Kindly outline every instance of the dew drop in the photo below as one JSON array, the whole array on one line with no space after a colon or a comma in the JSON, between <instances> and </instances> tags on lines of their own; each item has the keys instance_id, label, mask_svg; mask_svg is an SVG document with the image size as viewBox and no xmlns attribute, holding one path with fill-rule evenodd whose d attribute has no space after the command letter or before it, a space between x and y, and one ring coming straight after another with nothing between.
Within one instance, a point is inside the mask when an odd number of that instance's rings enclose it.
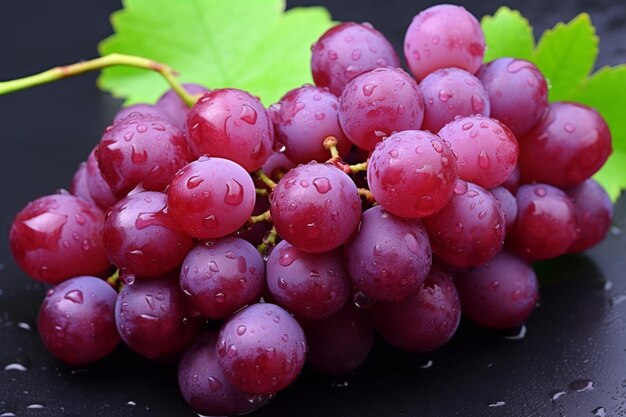
<instances>
[{"instance_id":1,"label":"dew drop","mask_svg":"<svg viewBox=\"0 0 626 417\"><path fill-rule=\"evenodd\" d=\"M534 191L535 195L539 197L543 197L547 195L547 191L545 188L541 187L536 187Z\"/></svg>"},{"instance_id":2,"label":"dew drop","mask_svg":"<svg viewBox=\"0 0 626 417\"><path fill-rule=\"evenodd\" d=\"M452 98L452 93L446 90L440 90L439 95L439 100L443 102L445 102L451 98Z\"/></svg>"},{"instance_id":3,"label":"dew drop","mask_svg":"<svg viewBox=\"0 0 626 417\"><path fill-rule=\"evenodd\" d=\"M84 299L83 294L80 290L72 290L65 294L64 298L71 301L76 304L82 304Z\"/></svg>"},{"instance_id":4,"label":"dew drop","mask_svg":"<svg viewBox=\"0 0 626 417\"><path fill-rule=\"evenodd\" d=\"M362 88L363 94L368 97L372 95L374 90L377 86L377 84L373 83L366 83Z\"/></svg>"},{"instance_id":5,"label":"dew drop","mask_svg":"<svg viewBox=\"0 0 626 417\"><path fill-rule=\"evenodd\" d=\"M216 262L212 260L208 262L209 269L210 271L215 272L219 272L220 270L220 269Z\"/></svg>"},{"instance_id":6,"label":"dew drop","mask_svg":"<svg viewBox=\"0 0 626 417\"><path fill-rule=\"evenodd\" d=\"M485 109L485 101L480 97L474 94L471 98L471 104L472 108L475 113L482 113Z\"/></svg>"},{"instance_id":7,"label":"dew drop","mask_svg":"<svg viewBox=\"0 0 626 417\"><path fill-rule=\"evenodd\" d=\"M245 333L247 329L248 328L244 325L241 325L237 327L236 331L239 336L243 336Z\"/></svg>"},{"instance_id":8,"label":"dew drop","mask_svg":"<svg viewBox=\"0 0 626 417\"><path fill-rule=\"evenodd\" d=\"M462 125L462 130L465 131L466 131L472 128L473 127L473 123L471 122L467 122Z\"/></svg>"},{"instance_id":9,"label":"dew drop","mask_svg":"<svg viewBox=\"0 0 626 417\"><path fill-rule=\"evenodd\" d=\"M244 192L243 187L239 182L234 179L230 179L226 184L226 194L224 198L224 201L226 204L235 206L241 204L243 200L244 196Z\"/></svg>"},{"instance_id":10,"label":"dew drop","mask_svg":"<svg viewBox=\"0 0 626 417\"><path fill-rule=\"evenodd\" d=\"M255 124L257 120L257 113L252 107L247 104L243 104L242 106L242 110L240 115L240 119L249 124Z\"/></svg>"},{"instance_id":11,"label":"dew drop","mask_svg":"<svg viewBox=\"0 0 626 417\"><path fill-rule=\"evenodd\" d=\"M215 301L220 303L224 302L225 296L223 292L219 292L214 295L214 297Z\"/></svg>"}]
</instances>

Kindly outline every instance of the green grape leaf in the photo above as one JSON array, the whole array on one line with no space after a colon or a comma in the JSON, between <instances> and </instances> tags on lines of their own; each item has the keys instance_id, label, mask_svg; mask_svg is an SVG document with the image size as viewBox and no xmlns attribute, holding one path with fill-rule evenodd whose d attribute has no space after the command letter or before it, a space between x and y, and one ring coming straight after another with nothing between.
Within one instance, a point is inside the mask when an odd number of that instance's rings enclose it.
<instances>
[{"instance_id":1,"label":"green grape leaf","mask_svg":"<svg viewBox=\"0 0 626 417\"><path fill-rule=\"evenodd\" d=\"M333 23L327 10L321 7L296 8L285 11L285 0L190 0L182 1L160 0L124 0L125 8L112 14L112 23L115 33L98 44L100 54L121 53L141 56L165 63L179 72L181 81L200 83L210 88L233 87L246 90L260 97L266 105L276 102L286 91L311 81L310 66L310 46ZM149 71L126 67L114 67L103 70L99 80L99 87L125 99L125 105L140 102L153 102L168 88L160 76Z\"/></svg>"},{"instance_id":2,"label":"green grape leaf","mask_svg":"<svg viewBox=\"0 0 626 417\"><path fill-rule=\"evenodd\" d=\"M534 54L532 60L545 76L550 86L549 95L550 101L567 100L593 70L598 53L599 40L595 33L595 29L591 22L589 15L585 13L581 13L568 23L559 23L553 28L545 31L539 41Z\"/></svg>"},{"instance_id":3,"label":"green grape leaf","mask_svg":"<svg viewBox=\"0 0 626 417\"><path fill-rule=\"evenodd\" d=\"M533 33L533 29L526 18L523 17L519 11L502 6L496 12L493 16L484 16L481 21L481 25L486 39L487 46L484 61L486 62L503 57L514 57L529 60L531 59L535 45Z\"/></svg>"}]
</instances>

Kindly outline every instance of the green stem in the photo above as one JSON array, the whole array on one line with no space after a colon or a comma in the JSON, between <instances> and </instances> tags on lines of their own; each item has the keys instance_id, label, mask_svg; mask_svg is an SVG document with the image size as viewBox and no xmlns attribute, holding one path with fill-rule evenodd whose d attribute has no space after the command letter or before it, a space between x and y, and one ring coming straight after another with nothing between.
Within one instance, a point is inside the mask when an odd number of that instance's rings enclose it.
<instances>
[{"instance_id":1,"label":"green stem","mask_svg":"<svg viewBox=\"0 0 626 417\"><path fill-rule=\"evenodd\" d=\"M340 156L337 147L338 142L336 138L332 136L327 136L323 141L323 147L330 152L331 156L331 160L336 160L340 159Z\"/></svg>"},{"instance_id":2,"label":"green stem","mask_svg":"<svg viewBox=\"0 0 626 417\"><path fill-rule=\"evenodd\" d=\"M349 167L352 173L356 173L366 171L367 169L368 163L366 162L368 161L352 165L349 165Z\"/></svg>"},{"instance_id":3,"label":"green stem","mask_svg":"<svg viewBox=\"0 0 626 417\"><path fill-rule=\"evenodd\" d=\"M266 185L271 190L273 190L277 185L274 181L267 176L261 169L258 169L255 173L256 177Z\"/></svg>"},{"instance_id":4,"label":"green stem","mask_svg":"<svg viewBox=\"0 0 626 417\"><path fill-rule=\"evenodd\" d=\"M271 222L271 219L270 210L268 210L256 216L251 216L249 220L249 222L253 224L265 221L270 222Z\"/></svg>"},{"instance_id":5,"label":"green stem","mask_svg":"<svg viewBox=\"0 0 626 417\"><path fill-rule=\"evenodd\" d=\"M152 70L158 72L167 82L170 86L190 108L196 102L195 98L186 91L176 78L176 72L169 66L152 60L141 57L114 53L101 57L64 66L55 67L34 75L7 81L0 82L0 95L6 94L40 85L87 72L97 70L116 65L121 65Z\"/></svg>"}]
</instances>

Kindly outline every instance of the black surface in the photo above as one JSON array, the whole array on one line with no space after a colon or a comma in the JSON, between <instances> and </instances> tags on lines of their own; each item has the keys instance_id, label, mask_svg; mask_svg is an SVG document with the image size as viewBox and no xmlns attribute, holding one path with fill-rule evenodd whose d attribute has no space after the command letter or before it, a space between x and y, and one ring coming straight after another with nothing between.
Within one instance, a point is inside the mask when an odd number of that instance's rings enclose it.
<instances>
[{"instance_id":1,"label":"black surface","mask_svg":"<svg viewBox=\"0 0 626 417\"><path fill-rule=\"evenodd\" d=\"M527 323L528 332L522 340L506 340L502 335L482 331L464 322L451 343L435 353L419 356L398 353L378 344L367 364L355 373L337 380L307 374L254 416L590 416L599 407L604 407L607 416L626 416L626 260L626 201L617 206L615 227L605 242L587 255L566 257L541 267L543 280L551 282L541 288L541 305ZM144 361L122 348L101 364L73 371L56 362L44 350L35 331L36 313L46 288L26 277L11 260L6 236L12 218L29 200L67 186L76 167L96 142L119 104L94 88L95 74L0 97L0 233L0 413L14 413L19 416L194 416L178 395L173 371ZM96 42L111 33L107 15L120 6L117 0L81 1L69 0L58 2L28 1L0 1L0 79L9 79L96 55ZM599 65L626 62L626 4L616 1L528 1L508 4L521 10L536 27L536 34L560 20L568 20L584 9L590 13L602 40ZM420 1L354 1L327 2L335 20L368 21L386 34L400 51L404 31L414 13L433 3ZM464 2L465 6L478 16L495 11L499 4L494 1ZM321 3L313 1L288 1L289 6ZM591 381L592 389L576 392ZM25 371L14 370L18 363ZM433 366L422 369L430 360ZM501 401L505 405L489 407Z\"/></svg>"}]
</instances>

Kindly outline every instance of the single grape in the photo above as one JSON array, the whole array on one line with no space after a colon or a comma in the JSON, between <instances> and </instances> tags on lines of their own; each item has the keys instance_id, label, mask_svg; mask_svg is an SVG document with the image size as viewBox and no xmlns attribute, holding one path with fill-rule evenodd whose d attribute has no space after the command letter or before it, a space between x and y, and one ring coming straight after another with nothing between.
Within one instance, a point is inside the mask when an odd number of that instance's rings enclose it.
<instances>
[{"instance_id":1,"label":"single grape","mask_svg":"<svg viewBox=\"0 0 626 417\"><path fill-rule=\"evenodd\" d=\"M270 210L273 223L279 235L300 250L307 252L325 252L338 247L345 242L358 226L361 212L361 203L356 186L350 177L333 165L314 162L294 168L281 178L270 196Z\"/></svg>"},{"instance_id":2,"label":"single grape","mask_svg":"<svg viewBox=\"0 0 626 417\"><path fill-rule=\"evenodd\" d=\"M477 184L486 188L492 188L502 184L511 176L517 164L519 152L517 140L511 131L504 125L494 119L480 116L470 116L456 119L445 125L437 134L444 140L449 142L452 150L457 156L457 169L460 178Z\"/></svg>"},{"instance_id":3,"label":"single grape","mask_svg":"<svg viewBox=\"0 0 626 417\"><path fill-rule=\"evenodd\" d=\"M82 198L92 204L97 206L97 204L94 200L89 191L88 182L87 162L81 162L78 167L72 179L69 190L71 194L76 196Z\"/></svg>"},{"instance_id":4,"label":"single grape","mask_svg":"<svg viewBox=\"0 0 626 417\"><path fill-rule=\"evenodd\" d=\"M547 84L545 78L533 63L521 59L509 58L499 58L482 66L476 75L483 85L488 94L491 107L491 112L490 116L506 125L514 133L515 137L520 137L527 133L541 117L547 108Z\"/></svg>"},{"instance_id":5,"label":"single grape","mask_svg":"<svg viewBox=\"0 0 626 417\"><path fill-rule=\"evenodd\" d=\"M384 35L367 23L343 22L329 29L322 35L312 47L311 64L312 75L316 85L320 87L327 87L334 95L339 96L349 80L372 67L381 66L400 67L401 63L393 47Z\"/></svg>"},{"instance_id":6,"label":"single grape","mask_svg":"<svg viewBox=\"0 0 626 417\"><path fill-rule=\"evenodd\" d=\"M518 211L516 222L512 230L508 235L507 246L512 252L527 260L549 259L564 254L576 238L578 231L575 208L570 198L562 190L547 184L536 183L519 186L516 196Z\"/></svg>"},{"instance_id":7,"label":"single grape","mask_svg":"<svg viewBox=\"0 0 626 417\"><path fill-rule=\"evenodd\" d=\"M321 253L308 253L300 251L283 239L271 252L267 261L267 286L273 302L288 310L297 317L309 320L319 320L335 314L345 303L351 293L351 288L348 276L343 264L342 252L338 249Z\"/></svg>"},{"instance_id":8,"label":"single grape","mask_svg":"<svg viewBox=\"0 0 626 417\"><path fill-rule=\"evenodd\" d=\"M304 323L304 329L309 349L306 358L306 363L317 372L330 375L341 375L355 370L365 361L372 347L375 331L365 311L356 307L350 300L333 316L320 320Z\"/></svg>"},{"instance_id":9,"label":"single grape","mask_svg":"<svg viewBox=\"0 0 626 417\"><path fill-rule=\"evenodd\" d=\"M436 132L443 128L447 123L452 122L458 117L477 115L490 116L490 103L487 93L479 80L467 71L457 68L443 68L430 73L420 82L419 87L424 99L425 107L424 119L421 129Z\"/></svg>"},{"instance_id":10,"label":"single grape","mask_svg":"<svg viewBox=\"0 0 626 417\"><path fill-rule=\"evenodd\" d=\"M201 318L192 318L186 304L185 296L180 289L177 274L171 273L164 276L148 280L138 280L134 284L124 286L120 292L115 307L115 319L118 332L122 339L132 350L149 359L166 359L181 352L188 347L195 337L202 323Z\"/></svg>"},{"instance_id":11,"label":"single grape","mask_svg":"<svg viewBox=\"0 0 626 417\"><path fill-rule=\"evenodd\" d=\"M599 183L592 179L589 179L578 185L568 188L565 191L572 200L577 221L578 229L578 235L567 251L571 253L583 252L602 241L610 228L613 215L613 205L608 195Z\"/></svg>"},{"instance_id":12,"label":"single grape","mask_svg":"<svg viewBox=\"0 0 626 417\"><path fill-rule=\"evenodd\" d=\"M431 351L441 346L451 339L459 324L461 312L461 304L452 277L438 267L433 266L421 289L410 296L401 303L387 302L378 302L367 310L374 326L378 333L390 344L404 351L419 353Z\"/></svg>"},{"instance_id":13,"label":"single grape","mask_svg":"<svg viewBox=\"0 0 626 417\"><path fill-rule=\"evenodd\" d=\"M339 119L340 126L352 143L366 150L372 150L378 142L391 135L393 132L421 128L424 112L424 103L422 95L415 81L405 72L401 69L388 67L378 67L363 73L349 81L340 98Z\"/></svg>"},{"instance_id":14,"label":"single grape","mask_svg":"<svg viewBox=\"0 0 626 417\"><path fill-rule=\"evenodd\" d=\"M303 368L307 347L304 333L300 325L287 311L276 305L268 303L261 303L248 306L229 318L221 328L217 345L219 365L228 381L238 389L251 394L272 394L284 388L294 381Z\"/></svg>"},{"instance_id":15,"label":"single grape","mask_svg":"<svg viewBox=\"0 0 626 417\"><path fill-rule=\"evenodd\" d=\"M463 314L480 326L495 329L506 329L521 325L535 308L539 296L537 278L531 266L520 258L503 250L491 260L467 273L458 275L455 283L460 296Z\"/></svg>"},{"instance_id":16,"label":"single grape","mask_svg":"<svg viewBox=\"0 0 626 417\"><path fill-rule=\"evenodd\" d=\"M109 185L102 175L98 163L96 155L98 151L98 146L96 145L89 155L87 161L87 183L90 195L97 205L102 209L106 211L119 200L113 193Z\"/></svg>"},{"instance_id":17,"label":"single grape","mask_svg":"<svg viewBox=\"0 0 626 417\"><path fill-rule=\"evenodd\" d=\"M404 54L411 71L417 80L421 80L437 69L449 67L457 67L465 70L473 74L477 72L482 63L485 49L485 38L479 23L474 16L461 6L442 4L427 8L414 17L407 30L404 41Z\"/></svg>"},{"instance_id":18,"label":"single grape","mask_svg":"<svg viewBox=\"0 0 626 417\"><path fill-rule=\"evenodd\" d=\"M441 210L434 214L423 219L424 226L428 232L434 254L449 264L461 268L474 267L482 264L493 258L502 248L505 235L505 219L500 204L490 192L477 184L459 182L449 203Z\"/></svg>"},{"instance_id":19,"label":"single grape","mask_svg":"<svg viewBox=\"0 0 626 417\"><path fill-rule=\"evenodd\" d=\"M244 91L236 89L216 89L207 93L200 98L189 112L186 125L189 143L193 156L197 158L204 155L229 159L244 167L246 171L251 172L261 167L266 161L273 150L274 140L274 133L271 118L268 112L257 98Z\"/></svg>"},{"instance_id":20,"label":"single grape","mask_svg":"<svg viewBox=\"0 0 626 417\"><path fill-rule=\"evenodd\" d=\"M156 191L163 191L172 179L177 170L186 164L191 160L187 144L181 131L164 118L140 113L123 119L107 128L99 144L96 156L102 175L110 187L113 194L120 198L125 196L140 183L145 190Z\"/></svg>"},{"instance_id":21,"label":"single grape","mask_svg":"<svg viewBox=\"0 0 626 417\"><path fill-rule=\"evenodd\" d=\"M500 204L502 210L504 214L505 220L505 231L508 233L512 228L514 224L517 217L518 208L516 199L514 195L504 187L500 186L489 190Z\"/></svg>"},{"instance_id":22,"label":"single grape","mask_svg":"<svg viewBox=\"0 0 626 417\"><path fill-rule=\"evenodd\" d=\"M106 282L99 278L90 276L79 276L65 281L53 288L49 289L40 309L37 321L38 332L44 345L53 356L63 362L75 367L86 365L97 361L103 358L113 351L120 341L115 325L114 311L117 294Z\"/></svg>"},{"instance_id":23,"label":"single grape","mask_svg":"<svg viewBox=\"0 0 626 417\"><path fill-rule=\"evenodd\" d=\"M17 263L32 278L50 284L57 284L69 278L81 275L99 275L105 272L110 265L105 254L102 231L105 216L100 209L81 198L67 194L56 194L41 197L31 202L17 214L11 226L9 237L10 248Z\"/></svg>"},{"instance_id":24,"label":"single grape","mask_svg":"<svg viewBox=\"0 0 626 417\"><path fill-rule=\"evenodd\" d=\"M423 283L430 270L432 262L431 248L426 231L420 221L415 219L401 219L389 213L380 206L375 206L363 212L360 227L354 236L344 247L347 268L354 287L372 299L399 302L416 291Z\"/></svg>"},{"instance_id":25,"label":"single grape","mask_svg":"<svg viewBox=\"0 0 626 417\"><path fill-rule=\"evenodd\" d=\"M240 238L229 237L197 244L188 254L184 260L180 276L180 284L189 304L198 313L206 317L216 319L222 319L226 318L239 309L260 299L265 288L265 266L261 256L254 246Z\"/></svg>"},{"instance_id":26,"label":"single grape","mask_svg":"<svg viewBox=\"0 0 626 417\"><path fill-rule=\"evenodd\" d=\"M277 104L270 107L274 124L277 140L285 146L284 155L296 164L305 163L315 160L319 162L324 162L330 158L330 152L323 147L323 140L330 136L337 138L337 146L340 156L345 156L350 150L352 143L348 140L339 126L338 117L339 102L337 97L323 88L306 85L305 86L292 90L285 94Z\"/></svg>"},{"instance_id":27,"label":"single grape","mask_svg":"<svg viewBox=\"0 0 626 417\"><path fill-rule=\"evenodd\" d=\"M192 346L187 349L178 366L178 382L180 391L187 404L197 412L206 415L214 416L221 415L232 415L248 413L261 407L269 401L269 396L251 395L241 391L230 384L226 379L218 364L216 351L217 331L210 330L199 337Z\"/></svg>"},{"instance_id":28,"label":"single grape","mask_svg":"<svg viewBox=\"0 0 626 417\"><path fill-rule=\"evenodd\" d=\"M148 277L161 275L180 266L187 253L193 245L193 239L181 230L168 212L166 206L166 194L158 192L145 191L130 195L121 200L107 211L103 232L106 253L110 261L123 271L127 276Z\"/></svg>"},{"instance_id":29,"label":"single grape","mask_svg":"<svg viewBox=\"0 0 626 417\"><path fill-rule=\"evenodd\" d=\"M527 182L535 181L563 187L575 185L590 177L601 168L612 151L610 130L602 117L595 109L577 103L563 102L550 103L547 110L539 121L526 135L519 139L520 150L519 163L522 181Z\"/></svg>"},{"instance_id":30,"label":"single grape","mask_svg":"<svg viewBox=\"0 0 626 417\"><path fill-rule=\"evenodd\" d=\"M166 114L155 106L151 104L145 103L139 103L130 105L119 110L114 117L112 122L113 124L125 118L130 116L134 117L140 114L145 114L163 118L169 119L168 115Z\"/></svg>"},{"instance_id":31,"label":"single grape","mask_svg":"<svg viewBox=\"0 0 626 417\"><path fill-rule=\"evenodd\" d=\"M369 159L367 170L367 180L374 198L384 209L397 216L408 218L417 218L426 216L436 212L445 206L452 197L457 177L457 169L454 156L449 146L442 141L438 136L426 131L409 130L396 133L377 145Z\"/></svg>"},{"instance_id":32,"label":"single grape","mask_svg":"<svg viewBox=\"0 0 626 417\"><path fill-rule=\"evenodd\" d=\"M168 89L156 102L155 107L161 112L177 127L182 131L186 133L185 125L190 108L173 89ZM199 84L189 83L181 84L188 93L197 96L201 96L210 90Z\"/></svg>"},{"instance_id":33,"label":"single grape","mask_svg":"<svg viewBox=\"0 0 626 417\"><path fill-rule=\"evenodd\" d=\"M253 181L245 169L236 163L226 159L218 158L200 157L199 159L183 167L175 176L167 190L167 202L169 212L186 233L197 238L219 238L234 232L245 224L254 209L256 193Z\"/></svg>"}]
</instances>

